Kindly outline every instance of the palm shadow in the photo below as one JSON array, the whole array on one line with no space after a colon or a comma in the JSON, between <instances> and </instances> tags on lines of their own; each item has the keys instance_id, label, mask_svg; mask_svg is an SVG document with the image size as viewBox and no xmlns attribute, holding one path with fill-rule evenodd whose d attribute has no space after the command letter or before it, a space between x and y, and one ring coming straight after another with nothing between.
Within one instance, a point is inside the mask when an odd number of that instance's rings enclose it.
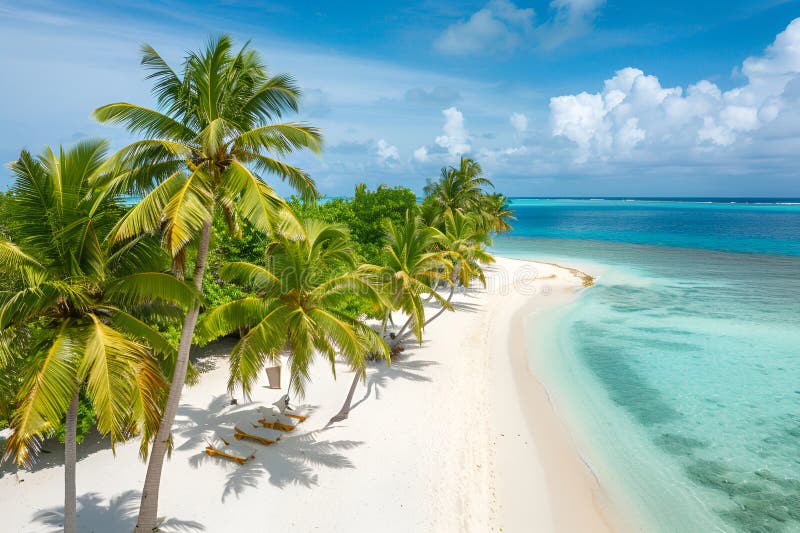
<instances>
[{"instance_id":1,"label":"palm shadow","mask_svg":"<svg viewBox=\"0 0 800 533\"><path fill-rule=\"evenodd\" d=\"M409 355L415 350L411 349L404 352L403 355L396 357L392 362L390 366L379 365L378 370L370 375L367 381L367 390L362 398L355 402L351 407L351 411L367 400L374 394L376 399L380 399L381 391L394 381L403 380L422 382L428 382L432 381L430 377L425 374L425 369L440 363L429 360L409 360Z\"/></svg>"},{"instance_id":2,"label":"palm shadow","mask_svg":"<svg viewBox=\"0 0 800 533\"><path fill-rule=\"evenodd\" d=\"M355 467L348 457L340 452L353 449L363 443L359 441L345 440L317 440L316 431L305 433L287 433L278 442L268 446L253 443L252 447L256 450L255 457L241 465L220 458L208 456L203 450L190 458L190 463L195 469L213 462L226 469L227 475L221 498L223 502L230 496L238 497L248 489L257 489L265 477L271 485L281 488L291 485L299 485L310 488L318 484L317 470L321 467L338 469Z\"/></svg>"},{"instance_id":3,"label":"palm shadow","mask_svg":"<svg viewBox=\"0 0 800 533\"><path fill-rule=\"evenodd\" d=\"M135 527L140 496L140 491L129 490L112 497L107 502L97 493L91 492L78 496L77 509L77 530L82 532L101 533L115 533L121 531L131 531ZM64 511L63 505L42 510L35 513L32 518L32 523L38 523L54 533L63 531ZM170 533L204 531L205 527L199 522L174 518L159 518L158 530L163 533Z\"/></svg>"},{"instance_id":4,"label":"palm shadow","mask_svg":"<svg viewBox=\"0 0 800 533\"><path fill-rule=\"evenodd\" d=\"M15 474L22 477L27 473L32 473L44 469L64 465L64 444L59 442L55 437L43 440L41 452L36 456L34 464L28 467L19 467L11 460L4 462L0 466L0 479L8 474ZM98 451L111 449L109 437L103 437L95 428L84 436L84 441L77 445L77 460L80 461ZM0 450L4 449L4 442L0 440Z\"/></svg>"},{"instance_id":5,"label":"palm shadow","mask_svg":"<svg viewBox=\"0 0 800 533\"><path fill-rule=\"evenodd\" d=\"M248 489L256 489L265 477L272 485L282 488L288 485L315 486L318 480L317 470L321 467L330 468L354 468L352 462L341 452L352 449L362 444L358 441L342 440L318 440L314 432L303 432L302 424L293 431L284 434L279 442L266 446L248 440L247 444L255 449L257 455L242 466L228 460L209 456L205 452L205 444L212 441L215 433L220 429L231 428L238 422L245 420L256 422L261 415L255 410L258 404L230 405L227 395L213 397L207 408L182 406L176 418L173 434L186 440L175 448L182 451L202 448L188 459L192 468L200 468L213 463L226 470L227 474L221 498L223 502L230 496L237 497ZM300 406L305 415L312 416L317 406Z\"/></svg>"}]
</instances>

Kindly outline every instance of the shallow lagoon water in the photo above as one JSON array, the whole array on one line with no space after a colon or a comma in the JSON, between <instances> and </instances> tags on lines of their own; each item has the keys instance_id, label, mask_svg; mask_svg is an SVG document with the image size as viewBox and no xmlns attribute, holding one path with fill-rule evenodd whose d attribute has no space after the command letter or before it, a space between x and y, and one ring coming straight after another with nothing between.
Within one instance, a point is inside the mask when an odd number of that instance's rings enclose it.
<instances>
[{"instance_id":1,"label":"shallow lagoon water","mask_svg":"<svg viewBox=\"0 0 800 533\"><path fill-rule=\"evenodd\" d=\"M726 205L655 202L607 202L526 200L514 203L518 218L513 235L496 239L493 252L505 256L549 260L574 266L598 275L597 284L571 304L539 322L528 332L533 353L554 354L546 360L531 361L572 423L588 461L611 494L645 529L668 531L800 531L800 209L790 205Z\"/></svg>"}]
</instances>

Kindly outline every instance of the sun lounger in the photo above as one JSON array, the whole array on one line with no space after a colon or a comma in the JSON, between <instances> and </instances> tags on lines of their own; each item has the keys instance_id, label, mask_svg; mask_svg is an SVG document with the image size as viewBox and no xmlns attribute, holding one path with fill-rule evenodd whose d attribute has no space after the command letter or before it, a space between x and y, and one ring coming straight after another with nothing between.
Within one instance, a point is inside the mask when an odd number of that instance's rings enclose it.
<instances>
[{"instance_id":1,"label":"sun lounger","mask_svg":"<svg viewBox=\"0 0 800 533\"><path fill-rule=\"evenodd\" d=\"M298 409L286 408L282 413L284 416L296 419L299 422L303 422L308 419L309 414L304 414L303 415L304 411Z\"/></svg>"},{"instance_id":2,"label":"sun lounger","mask_svg":"<svg viewBox=\"0 0 800 533\"><path fill-rule=\"evenodd\" d=\"M303 412L305 410L290 407L287 401L287 395L284 395L276 402L273 405L277 411L276 414L282 414L285 416L296 419L300 422L304 422L309 416Z\"/></svg>"},{"instance_id":3,"label":"sun lounger","mask_svg":"<svg viewBox=\"0 0 800 533\"><path fill-rule=\"evenodd\" d=\"M281 438L282 434L281 432L274 429L269 429L262 426L255 426L249 422L241 422L234 425L235 433L235 437L237 440L246 439L254 440L264 445L269 445L275 443Z\"/></svg>"},{"instance_id":4,"label":"sun lounger","mask_svg":"<svg viewBox=\"0 0 800 533\"><path fill-rule=\"evenodd\" d=\"M291 431L302 421L297 418L286 416L280 412L280 410L275 407L266 407L262 406L257 408L262 417L262 418L257 421L267 428L278 429L284 431Z\"/></svg>"},{"instance_id":5,"label":"sun lounger","mask_svg":"<svg viewBox=\"0 0 800 533\"><path fill-rule=\"evenodd\" d=\"M217 434L213 441L205 449L206 454L210 456L216 456L232 460L241 465L248 461L251 458L255 457L255 449L247 445L239 444L233 434Z\"/></svg>"}]
</instances>

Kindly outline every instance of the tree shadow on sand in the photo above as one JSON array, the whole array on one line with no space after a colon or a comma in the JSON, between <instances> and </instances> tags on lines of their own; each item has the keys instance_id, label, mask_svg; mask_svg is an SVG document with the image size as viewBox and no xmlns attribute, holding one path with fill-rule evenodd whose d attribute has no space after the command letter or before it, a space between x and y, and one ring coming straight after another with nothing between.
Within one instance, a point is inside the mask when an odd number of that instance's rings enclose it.
<instances>
[{"instance_id":1,"label":"tree shadow on sand","mask_svg":"<svg viewBox=\"0 0 800 533\"><path fill-rule=\"evenodd\" d=\"M238 497L248 489L256 489L264 478L268 478L269 483L280 488L290 485L300 485L309 488L319 483L317 471L320 467L340 469L345 468L354 468L353 462L340 452L352 449L364 443L359 441L345 440L317 440L316 431L294 435L290 433L283 436L280 441L266 447L254 442L250 443L256 451L256 456L241 466L219 458L208 456L204 450L190 458L190 464L197 469L209 463L215 463L228 471L221 498L223 502L230 496Z\"/></svg>"},{"instance_id":2,"label":"tree shadow on sand","mask_svg":"<svg viewBox=\"0 0 800 533\"><path fill-rule=\"evenodd\" d=\"M425 369L440 363L429 360L409 360L409 351L413 354L413 349L405 351L403 356L396 357L392 362L390 367L380 363L376 372L370 374L367 380L367 390L362 398L355 402L351 407L351 411L371 397L374 393L376 399L380 399L381 391L388 386L390 382L401 380L405 380L423 382L428 382L432 381L430 377L425 374Z\"/></svg>"},{"instance_id":3,"label":"tree shadow on sand","mask_svg":"<svg viewBox=\"0 0 800 533\"><path fill-rule=\"evenodd\" d=\"M25 468L18 467L13 461L7 461L0 465L0 478L10 474L14 474L23 479L27 473L36 472L43 469L64 465L64 445L55 438L44 439L41 453L37 456L35 462L31 467ZM94 453L103 450L111 449L110 440L106 437L101 436L94 428L85 437L82 443L77 445L77 460L80 461ZM0 440L0 450L4 450L4 442Z\"/></svg>"},{"instance_id":4,"label":"tree shadow on sand","mask_svg":"<svg viewBox=\"0 0 800 533\"><path fill-rule=\"evenodd\" d=\"M90 492L78 497L77 512L77 526L78 531L89 533L114 533L122 531L131 531L135 527L140 495L140 491L130 490L114 496L106 502L98 493ZM39 511L32 517L32 522L41 524L49 532L55 533L63 530L63 522L64 516L63 505ZM206 527L195 521L172 518L161 518L159 522L159 531L163 533L176 533L204 531Z\"/></svg>"},{"instance_id":5,"label":"tree shadow on sand","mask_svg":"<svg viewBox=\"0 0 800 533\"><path fill-rule=\"evenodd\" d=\"M203 447L198 453L190 457L189 462L192 467L199 468L212 463L226 470L227 478L223 488L222 501L231 496L238 496L249 488L257 489L262 479L267 478L271 484L280 488L292 484L311 487L317 484L317 471L319 467L334 468L354 468L352 462L340 452L352 449L362 444L358 441L344 440L318 440L315 432L303 432L302 425L291 432L285 433L280 441L269 446L264 446L252 441L246 442L256 450L256 456L242 466L227 460L205 454L205 445L213 440L215 433L220 430L225 431L241 420L256 421L262 416L256 410L257 404L231 405L226 394L214 398L205 409L182 405L173 432L174 436L186 439L175 450L189 450ZM317 409L313 406L302 406L303 413L310 415Z\"/></svg>"}]
</instances>

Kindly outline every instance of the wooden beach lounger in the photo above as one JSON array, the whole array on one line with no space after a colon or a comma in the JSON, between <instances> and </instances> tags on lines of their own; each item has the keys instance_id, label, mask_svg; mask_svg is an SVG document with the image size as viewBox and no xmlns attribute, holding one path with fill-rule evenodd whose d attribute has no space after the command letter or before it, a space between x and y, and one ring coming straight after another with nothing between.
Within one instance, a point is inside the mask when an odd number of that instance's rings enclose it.
<instances>
[{"instance_id":1,"label":"wooden beach lounger","mask_svg":"<svg viewBox=\"0 0 800 533\"><path fill-rule=\"evenodd\" d=\"M255 449L249 446L237 443L234 434L217 434L213 442L208 445L205 450L206 454L210 456L216 456L232 460L241 465L255 456Z\"/></svg>"},{"instance_id":2,"label":"wooden beach lounger","mask_svg":"<svg viewBox=\"0 0 800 533\"><path fill-rule=\"evenodd\" d=\"M303 410L289 407L286 401L288 395L285 395L273 404L273 411L276 414L282 414L285 416L296 419L300 422L304 422L309 416L305 414L302 414ZM268 406L264 409L270 409Z\"/></svg>"},{"instance_id":3,"label":"wooden beach lounger","mask_svg":"<svg viewBox=\"0 0 800 533\"><path fill-rule=\"evenodd\" d=\"M304 415L300 414L299 415L300 411L293 410L290 408L286 408L282 414L287 417L293 418L297 420L301 423L308 419L308 415Z\"/></svg>"},{"instance_id":4,"label":"wooden beach lounger","mask_svg":"<svg viewBox=\"0 0 800 533\"><path fill-rule=\"evenodd\" d=\"M262 417L262 418L257 421L267 428L278 429L284 431L291 431L302 421L297 417L291 417L283 414L275 407L266 407L262 406L257 408Z\"/></svg>"},{"instance_id":5,"label":"wooden beach lounger","mask_svg":"<svg viewBox=\"0 0 800 533\"><path fill-rule=\"evenodd\" d=\"M235 432L235 437L237 440L246 439L254 440L264 445L270 445L280 440L282 433L278 431L261 426L256 426L252 423L248 421L243 421L238 423L234 426Z\"/></svg>"}]
</instances>

